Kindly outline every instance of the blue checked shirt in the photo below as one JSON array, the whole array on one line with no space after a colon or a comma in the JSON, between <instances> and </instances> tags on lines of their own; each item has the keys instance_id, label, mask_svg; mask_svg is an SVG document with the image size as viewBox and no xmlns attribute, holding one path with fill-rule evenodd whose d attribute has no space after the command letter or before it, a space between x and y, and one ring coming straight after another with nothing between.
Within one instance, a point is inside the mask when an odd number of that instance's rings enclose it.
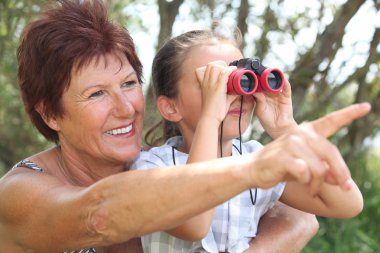
<instances>
[{"instance_id":1,"label":"blue checked shirt","mask_svg":"<svg viewBox=\"0 0 380 253\"><path fill-rule=\"evenodd\" d=\"M245 191L226 202L216 207L212 224L206 237L200 241L185 241L170 235L165 232L156 232L142 237L142 244L145 253L174 253L209 252L213 253L222 252L240 253L249 248L249 242L257 235L257 227L260 219L274 204L280 197L285 187L285 183L281 183L270 189L257 189L257 196L255 205L252 205L249 191ZM130 169L150 169L174 165L172 147L179 147L183 141L182 138L177 136L169 139L164 145L142 152ZM250 141L242 145L242 154L251 153L263 147L258 141ZM175 165L185 164L189 155L174 149ZM236 156L240 155L237 148L233 148L232 155ZM234 147L239 147L239 140L233 140ZM252 192L254 195L254 188Z\"/></svg>"}]
</instances>

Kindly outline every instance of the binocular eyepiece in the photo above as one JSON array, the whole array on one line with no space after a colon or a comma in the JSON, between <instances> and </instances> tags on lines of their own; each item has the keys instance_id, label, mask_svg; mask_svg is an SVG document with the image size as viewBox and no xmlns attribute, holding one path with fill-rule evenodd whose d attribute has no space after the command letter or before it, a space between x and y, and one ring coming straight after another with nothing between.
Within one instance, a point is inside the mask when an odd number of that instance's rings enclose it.
<instances>
[{"instance_id":1,"label":"binocular eyepiece","mask_svg":"<svg viewBox=\"0 0 380 253\"><path fill-rule=\"evenodd\" d=\"M252 95L255 91L275 92L279 92L283 88L284 84L284 75L279 69L275 68L268 68L262 65L258 59L246 58L234 61L229 64L231 66L237 66L237 69L232 72L229 77L227 85L227 93L234 93L240 95Z\"/></svg>"}]
</instances>

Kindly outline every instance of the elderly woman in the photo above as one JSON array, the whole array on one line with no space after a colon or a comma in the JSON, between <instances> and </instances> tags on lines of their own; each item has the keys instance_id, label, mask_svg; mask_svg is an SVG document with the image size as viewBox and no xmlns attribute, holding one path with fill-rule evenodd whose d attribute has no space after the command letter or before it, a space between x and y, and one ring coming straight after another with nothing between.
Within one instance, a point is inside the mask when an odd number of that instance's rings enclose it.
<instances>
[{"instance_id":1,"label":"elderly woman","mask_svg":"<svg viewBox=\"0 0 380 253\"><path fill-rule=\"evenodd\" d=\"M140 138L143 125L144 101L141 88L142 66L136 54L132 39L126 30L108 21L107 12L101 0L63 0L61 4L44 12L43 16L26 27L18 52L20 89L26 110L35 126L47 139L56 142L56 146L29 157L16 164L0 181L0 252L24 253L79 252L139 252L138 240L130 240L144 234L177 226L190 218L215 206L245 190L254 187L268 188L284 180L295 180L315 187L326 178L332 184L345 188L350 186L349 171L337 149L325 138L349 122L366 114L370 110L368 105L354 105L313 122L292 129L253 155L242 156L237 160L229 158L159 170L141 171L128 171L129 163L134 160L141 150ZM251 245L253 250L268 252L298 252L314 234L317 226L313 216L280 206L263 219L260 235ZM273 216L279 217L272 223Z\"/></svg>"}]
</instances>

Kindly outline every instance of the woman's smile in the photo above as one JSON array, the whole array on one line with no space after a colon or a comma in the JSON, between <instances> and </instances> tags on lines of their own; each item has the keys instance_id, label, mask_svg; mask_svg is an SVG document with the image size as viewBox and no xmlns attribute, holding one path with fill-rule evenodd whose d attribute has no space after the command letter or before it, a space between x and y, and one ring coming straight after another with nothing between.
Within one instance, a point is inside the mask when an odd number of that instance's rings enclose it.
<instances>
[{"instance_id":1,"label":"woman's smile","mask_svg":"<svg viewBox=\"0 0 380 253\"><path fill-rule=\"evenodd\" d=\"M116 136L117 135L123 135L127 134L132 133L133 128L133 124L130 124L130 125L122 127L119 127L108 131L105 133Z\"/></svg>"}]
</instances>

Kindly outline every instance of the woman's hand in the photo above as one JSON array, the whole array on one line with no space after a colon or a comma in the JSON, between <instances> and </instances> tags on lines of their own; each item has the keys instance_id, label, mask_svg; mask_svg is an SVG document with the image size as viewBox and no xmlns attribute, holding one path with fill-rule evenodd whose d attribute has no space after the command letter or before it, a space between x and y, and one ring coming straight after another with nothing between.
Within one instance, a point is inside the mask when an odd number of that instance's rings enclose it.
<instances>
[{"instance_id":1,"label":"woman's hand","mask_svg":"<svg viewBox=\"0 0 380 253\"><path fill-rule=\"evenodd\" d=\"M282 91L274 93L268 92L255 92L253 95L256 101L256 106L255 113L264 129L274 140L284 133L297 125L293 117L293 112L291 94L291 87L289 82L285 78L285 84Z\"/></svg>"},{"instance_id":2,"label":"woman's hand","mask_svg":"<svg viewBox=\"0 0 380 253\"><path fill-rule=\"evenodd\" d=\"M282 181L290 181L295 180L303 184L308 184L310 189L311 194L315 194L323 182L339 186L344 190L350 189L353 183L350 174L350 172L337 147L328 141L327 137L333 134L346 125L350 124L354 120L358 119L366 115L370 110L370 105L367 103L362 103L349 106L343 109L331 113L314 121L310 122L304 123L294 128L267 145L259 151L253 154L254 164L254 168L250 170L252 172L251 179L256 187L268 188Z\"/></svg>"}]
</instances>

